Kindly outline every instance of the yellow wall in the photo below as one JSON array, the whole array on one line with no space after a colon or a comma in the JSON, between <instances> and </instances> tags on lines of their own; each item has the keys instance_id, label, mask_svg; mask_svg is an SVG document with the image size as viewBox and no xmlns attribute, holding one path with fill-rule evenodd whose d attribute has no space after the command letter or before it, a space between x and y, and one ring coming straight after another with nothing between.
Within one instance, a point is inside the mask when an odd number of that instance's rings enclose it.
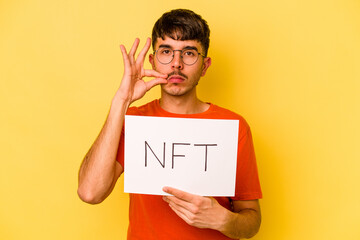
<instances>
[{"instance_id":1,"label":"yellow wall","mask_svg":"<svg viewBox=\"0 0 360 240\"><path fill-rule=\"evenodd\" d=\"M207 19L212 31L210 54L213 58L213 64L198 88L202 99L231 109L243 115L252 127L264 197L261 201L263 220L261 231L254 239L270 240L337 239L360 239L359 169L360 101L360 2L356 0L328 0L216 1L104 1L67 0L57 1L33 0L0 1L0 134L0 239L103 239L126 239L128 196L123 193L123 179L118 183L113 194L101 205L92 206L81 202L76 195L78 167L84 155L101 128L113 95L119 84L122 74L122 62L119 43L130 46L136 36L144 39L150 35L154 22L164 11L180 7L193 9ZM157 89L150 92L139 104L160 96Z\"/></svg>"}]
</instances>

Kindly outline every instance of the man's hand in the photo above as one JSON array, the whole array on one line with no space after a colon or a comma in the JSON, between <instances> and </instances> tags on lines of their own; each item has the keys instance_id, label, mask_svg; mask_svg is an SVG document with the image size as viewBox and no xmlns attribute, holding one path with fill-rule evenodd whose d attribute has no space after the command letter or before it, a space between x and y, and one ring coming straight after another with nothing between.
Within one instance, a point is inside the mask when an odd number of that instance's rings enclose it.
<instances>
[{"instance_id":1,"label":"man's hand","mask_svg":"<svg viewBox=\"0 0 360 240\"><path fill-rule=\"evenodd\" d=\"M135 101L143 97L148 90L157 85L167 83L167 74L162 74L154 70L148 70L143 68L145 57L151 45L151 40L148 38L144 47L141 51L135 60L135 54L140 41L137 37L134 42L132 47L129 53L127 53L125 48L122 44L120 47L122 53L124 65L124 72L121 84L117 95L123 100L130 104ZM145 77L155 77L151 80L146 82L142 79Z\"/></svg>"},{"instance_id":2,"label":"man's hand","mask_svg":"<svg viewBox=\"0 0 360 240\"><path fill-rule=\"evenodd\" d=\"M233 201L233 208L234 212L230 211L222 206L213 197L204 197L192 194L176 189L169 187L164 187L163 191L172 195L173 196L164 196L163 198L174 212L187 223L192 226L200 228L208 228L216 230L231 238L237 239L244 238L249 238L255 235L258 231L260 226L261 220L260 208L258 200L238 201Z\"/></svg>"},{"instance_id":3,"label":"man's hand","mask_svg":"<svg viewBox=\"0 0 360 240\"><path fill-rule=\"evenodd\" d=\"M228 210L221 206L214 198L210 197L204 197L196 195L191 194L180 190L168 187L164 187L163 191L172 195L173 196L164 196L163 198L169 205L174 212L187 223L192 226L200 228L209 228L221 231L222 228L226 221L227 215Z\"/></svg>"}]
</instances>

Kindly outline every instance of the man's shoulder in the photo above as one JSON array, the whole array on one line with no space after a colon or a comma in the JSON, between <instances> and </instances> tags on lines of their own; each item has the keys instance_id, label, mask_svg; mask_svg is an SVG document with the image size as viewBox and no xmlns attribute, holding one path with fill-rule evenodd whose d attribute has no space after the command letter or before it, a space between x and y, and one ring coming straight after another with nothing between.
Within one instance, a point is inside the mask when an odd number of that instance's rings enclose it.
<instances>
[{"instance_id":1,"label":"man's shoulder","mask_svg":"<svg viewBox=\"0 0 360 240\"><path fill-rule=\"evenodd\" d=\"M157 109L157 100L154 100L152 101L140 106L133 106L129 108L126 114L129 115L136 115L145 116L150 114L151 115L156 113Z\"/></svg>"},{"instance_id":2,"label":"man's shoulder","mask_svg":"<svg viewBox=\"0 0 360 240\"><path fill-rule=\"evenodd\" d=\"M223 107L213 104L211 104L211 106L209 110L209 116L214 119L218 119L235 120L239 120L239 123L240 127L247 129L249 129L250 128L247 122L243 116L233 111Z\"/></svg>"},{"instance_id":3,"label":"man's shoulder","mask_svg":"<svg viewBox=\"0 0 360 240\"><path fill-rule=\"evenodd\" d=\"M243 116L233 111L223 107L213 104L212 103L210 109L210 114L220 118L221 117L225 119L234 119L245 120Z\"/></svg>"}]
</instances>

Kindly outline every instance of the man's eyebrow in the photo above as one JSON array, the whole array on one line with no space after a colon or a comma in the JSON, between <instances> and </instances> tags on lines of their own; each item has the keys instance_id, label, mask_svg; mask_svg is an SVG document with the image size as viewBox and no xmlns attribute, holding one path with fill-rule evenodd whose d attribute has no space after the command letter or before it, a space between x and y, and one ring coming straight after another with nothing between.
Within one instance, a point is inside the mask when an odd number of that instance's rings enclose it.
<instances>
[{"instance_id":1,"label":"man's eyebrow","mask_svg":"<svg viewBox=\"0 0 360 240\"><path fill-rule=\"evenodd\" d=\"M171 48L171 46L167 44L162 44L158 47L161 48Z\"/></svg>"},{"instance_id":2,"label":"man's eyebrow","mask_svg":"<svg viewBox=\"0 0 360 240\"><path fill-rule=\"evenodd\" d=\"M186 50L190 49L198 51L197 47L193 46L187 46L182 49L188 49Z\"/></svg>"},{"instance_id":3,"label":"man's eyebrow","mask_svg":"<svg viewBox=\"0 0 360 240\"><path fill-rule=\"evenodd\" d=\"M194 46L185 46L182 50L186 49L186 50L190 49L198 51L198 48ZM173 49L170 45L166 44L162 44L158 46L160 47L158 48L169 48Z\"/></svg>"}]
</instances>

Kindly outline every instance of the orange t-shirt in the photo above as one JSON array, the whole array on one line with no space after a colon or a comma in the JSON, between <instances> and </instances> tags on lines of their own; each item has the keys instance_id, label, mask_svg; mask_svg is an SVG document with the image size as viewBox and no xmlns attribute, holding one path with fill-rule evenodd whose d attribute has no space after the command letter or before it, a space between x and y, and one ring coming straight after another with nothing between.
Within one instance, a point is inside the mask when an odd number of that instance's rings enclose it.
<instances>
[{"instance_id":1,"label":"orange t-shirt","mask_svg":"<svg viewBox=\"0 0 360 240\"><path fill-rule=\"evenodd\" d=\"M200 229L189 225L173 212L161 196L137 194L130 194L128 240L156 240L197 239L217 240L224 239L231 239L217 231L209 229ZM262 194L259 181L257 168L250 128L244 119L239 115L226 109L211 104L208 110L202 113L196 114L176 114L168 112L161 108L158 100L153 101L140 107L132 107L128 109L127 115L153 116L162 117L189 118L216 119L232 119L239 120L238 149L238 154L235 193L235 197L214 197L218 202L227 209L231 209L231 200L250 200L262 198ZM126 166L124 166L124 131L122 131L118 155L117 159L126 171Z\"/></svg>"}]
</instances>

